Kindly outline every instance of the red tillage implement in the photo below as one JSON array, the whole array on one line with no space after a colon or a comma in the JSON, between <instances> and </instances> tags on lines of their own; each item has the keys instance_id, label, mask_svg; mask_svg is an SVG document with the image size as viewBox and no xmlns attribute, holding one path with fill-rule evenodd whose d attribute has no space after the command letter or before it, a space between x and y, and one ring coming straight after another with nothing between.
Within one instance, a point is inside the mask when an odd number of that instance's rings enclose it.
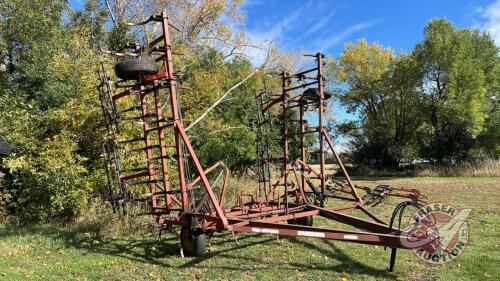
<instances>
[{"instance_id":1,"label":"red tillage implement","mask_svg":"<svg viewBox=\"0 0 500 281\"><path fill-rule=\"evenodd\" d=\"M161 26L161 35L147 46L128 44L122 53L113 53L118 56L133 57L119 62L115 68L118 77L124 79L115 82L107 75L104 66L100 71L101 83L98 88L107 132L107 139L103 145L113 206L121 209L125 202L146 202L149 213L154 216L156 224L164 228L171 228L174 224L181 227L180 238L184 254L198 256L204 254L207 241L213 233L225 231L274 234L284 236L301 236L391 247L392 251L389 270L393 270L397 248L410 248L401 242L408 233L392 227L369 212L358 190L367 191L369 202L378 201L391 194L392 189L382 186L375 190L356 187L352 182L323 124L325 100L332 95L325 92L323 75L324 57L321 53L309 55L315 59L315 67L295 74L281 73L282 86L281 93L270 98L265 92L258 95L262 120L259 131L265 131L270 121L270 109L275 106L281 106L282 114L282 156L270 157L266 137L262 135L259 141L259 186L260 198L240 194L236 199L236 205L230 208L223 208L228 182L229 172L221 161L206 169L202 166L185 131L180 108L177 88L181 75L174 71L169 21L166 12L135 25L157 24ZM289 154L289 122L300 122L300 158L292 161ZM307 134L315 134L319 148L319 171L315 171L307 162L307 151L305 140ZM339 183L332 183L326 173L325 155L329 148L346 180ZM357 231L350 231L313 227L313 216L319 216L361 229ZM123 127L134 125L140 125L140 134L130 139L123 139ZM422 195L416 190L399 189L395 195L419 201ZM318 112L318 125L312 127L307 124L304 115L307 110ZM345 201L349 204L328 208L325 204L327 197ZM355 208L367 214L370 220L358 218L344 213ZM279 177L272 182L271 163L280 168ZM289 120L287 112L299 109L299 120ZM306 89L302 94L294 94L298 89ZM113 190L116 185L120 188L118 194ZM168 104L161 100L167 96Z\"/></svg>"}]
</instances>

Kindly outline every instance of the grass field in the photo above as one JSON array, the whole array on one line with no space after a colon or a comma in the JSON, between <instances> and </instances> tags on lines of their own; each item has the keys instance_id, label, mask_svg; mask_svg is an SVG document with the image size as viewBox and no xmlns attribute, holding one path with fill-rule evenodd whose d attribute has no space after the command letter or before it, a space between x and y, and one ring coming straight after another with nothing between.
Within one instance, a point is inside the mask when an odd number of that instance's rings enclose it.
<instances>
[{"instance_id":1,"label":"grass field","mask_svg":"<svg viewBox=\"0 0 500 281\"><path fill-rule=\"evenodd\" d=\"M473 213L469 220L470 237L467 249L456 261L440 266L431 266L419 260L412 252L399 250L395 274L386 273L390 252L380 247L310 239L281 238L279 243L275 236L237 234L239 246L230 234L218 234L213 238L210 252L205 258L181 258L177 233L164 235L159 243L157 239L157 233L119 237L97 235L87 228L69 227L53 224L44 224L21 227L10 224L0 226L0 280L298 280L500 280L500 177L456 177L452 178L436 177L432 178L393 178L364 181L358 183L369 185L385 183L401 187L417 187L427 194L432 202L444 202L463 208L473 208ZM375 213L382 213L386 218L390 214L395 202L391 200L376 207ZM325 220L317 219L314 224L336 227Z\"/></svg>"}]
</instances>

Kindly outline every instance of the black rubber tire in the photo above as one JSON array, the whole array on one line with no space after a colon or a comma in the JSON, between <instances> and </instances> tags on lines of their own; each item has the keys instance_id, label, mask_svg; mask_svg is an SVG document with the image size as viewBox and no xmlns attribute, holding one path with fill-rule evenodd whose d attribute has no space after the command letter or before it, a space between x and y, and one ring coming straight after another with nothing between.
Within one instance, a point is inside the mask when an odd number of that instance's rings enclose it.
<instances>
[{"instance_id":1,"label":"black rubber tire","mask_svg":"<svg viewBox=\"0 0 500 281\"><path fill-rule=\"evenodd\" d=\"M319 92L318 88L307 88L303 93L302 95L304 99L311 101L319 101ZM331 92L325 90L324 92L323 90L324 100L327 100L331 98L332 97L332 93L329 93Z\"/></svg>"},{"instance_id":2,"label":"black rubber tire","mask_svg":"<svg viewBox=\"0 0 500 281\"><path fill-rule=\"evenodd\" d=\"M0 141L0 155L6 155L10 154L11 150L11 146L7 143L3 141Z\"/></svg>"},{"instance_id":3,"label":"black rubber tire","mask_svg":"<svg viewBox=\"0 0 500 281\"><path fill-rule=\"evenodd\" d=\"M182 227L180 234L180 239L184 255L187 256L197 257L201 257L205 254L206 250L207 240L206 234L200 231L194 231L186 227Z\"/></svg>"},{"instance_id":4,"label":"black rubber tire","mask_svg":"<svg viewBox=\"0 0 500 281\"><path fill-rule=\"evenodd\" d=\"M127 59L117 63L115 66L115 73L118 78L126 80L138 80L140 76L152 75L158 73L159 69L157 63L152 59L144 58L139 59Z\"/></svg>"},{"instance_id":5,"label":"black rubber tire","mask_svg":"<svg viewBox=\"0 0 500 281\"><path fill-rule=\"evenodd\" d=\"M287 220L288 224L293 224L307 226L313 226L313 216L306 216L308 217L304 217L293 219Z\"/></svg>"}]
</instances>

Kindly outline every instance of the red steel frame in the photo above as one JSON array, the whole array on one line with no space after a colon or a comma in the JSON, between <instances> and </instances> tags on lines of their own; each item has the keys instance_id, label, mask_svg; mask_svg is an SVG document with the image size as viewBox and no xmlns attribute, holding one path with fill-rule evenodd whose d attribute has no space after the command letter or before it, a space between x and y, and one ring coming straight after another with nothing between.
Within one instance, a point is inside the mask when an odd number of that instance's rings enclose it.
<instances>
[{"instance_id":1,"label":"red steel frame","mask_svg":"<svg viewBox=\"0 0 500 281\"><path fill-rule=\"evenodd\" d=\"M119 181L126 186L129 180L144 177L148 178L149 193L138 197L150 201L151 212L156 219L156 223L163 226L179 225L184 227L195 228L210 234L226 230L234 232L265 233L286 236L300 236L334 240L373 245L387 246L393 249L391 257L390 271L394 268L395 248L409 248L400 241L408 234L392 228L368 211L350 178L327 132L323 127L324 101L323 53L312 55L316 60L316 67L294 74L282 73L282 91L279 97L264 104L261 109L264 112L276 105L281 105L283 116L282 157L275 159L260 159L264 161L278 161L282 166L280 177L268 192L263 203L252 199L246 203L241 197L237 198L237 205L231 208L222 208L227 187L228 171L222 162L217 163L208 169L203 169L186 133L181 118L177 90L178 77L174 72L168 18L165 12L153 16L143 23L156 22L161 24L161 36L148 45L150 55L155 56L157 61L162 64L162 69L156 74L142 77L134 85L126 84L122 81L114 83L117 87L129 87L116 95L109 88L112 83L107 75L101 74L100 93L107 90L112 95L109 99L112 108L116 109L118 100L135 95L139 96L143 135L140 139L144 140L147 168L140 173L129 175L119 174ZM325 160L325 151L327 147L331 150L348 184L352 198L348 198L349 204L332 208L325 207L324 200L327 195ZM313 132L317 133L320 157L320 172L315 172L307 163L307 153L305 143L305 136L308 132L304 115L308 106L318 106L318 125ZM287 111L293 108L298 108L300 117L300 159L291 162L289 156L289 133ZM285 221L317 215L356 227L361 231L349 231L291 224L281 224ZM306 196L307 184L311 179L304 174L306 170L313 172L320 183L321 202L318 206ZM207 175L213 171L222 169L224 176L221 192L216 195ZM293 95L293 91L315 85L318 89L319 97L311 102L298 95ZM169 117L163 111L161 88L166 88L169 96ZM368 214L371 220L362 219L343 213L354 209L358 209ZM197 177L190 182L187 177L186 160L195 167ZM202 199L190 199L190 194L200 187L206 196ZM174 178L169 174L174 166L177 171L177 183L173 182ZM168 143L168 130L173 130L173 141ZM153 94L153 111L147 106L152 103L147 100ZM294 173L295 185L291 182L290 171ZM201 204L207 207L203 211L195 207ZM191 224L194 218L201 223L195 225ZM122 195L121 200L127 202L126 196ZM149 122L152 115L155 122ZM157 139L155 145L154 136L155 132ZM336 194L330 197L339 198Z\"/></svg>"}]
</instances>

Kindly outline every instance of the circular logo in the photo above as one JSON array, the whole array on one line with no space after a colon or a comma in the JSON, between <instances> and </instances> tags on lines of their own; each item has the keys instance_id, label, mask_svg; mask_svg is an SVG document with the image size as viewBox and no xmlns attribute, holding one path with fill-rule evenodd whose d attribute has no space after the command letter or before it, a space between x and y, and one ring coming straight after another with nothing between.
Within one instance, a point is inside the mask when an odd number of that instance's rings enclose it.
<instances>
[{"instance_id":1,"label":"circular logo","mask_svg":"<svg viewBox=\"0 0 500 281\"><path fill-rule=\"evenodd\" d=\"M401 236L401 243L414 251L419 258L427 262L435 264L442 264L453 260L462 254L466 247L468 239L469 231L467 221L468 216L470 215L471 209L460 209L444 203L432 203L424 206L411 216L409 224L403 231L404 235Z\"/></svg>"}]
</instances>

